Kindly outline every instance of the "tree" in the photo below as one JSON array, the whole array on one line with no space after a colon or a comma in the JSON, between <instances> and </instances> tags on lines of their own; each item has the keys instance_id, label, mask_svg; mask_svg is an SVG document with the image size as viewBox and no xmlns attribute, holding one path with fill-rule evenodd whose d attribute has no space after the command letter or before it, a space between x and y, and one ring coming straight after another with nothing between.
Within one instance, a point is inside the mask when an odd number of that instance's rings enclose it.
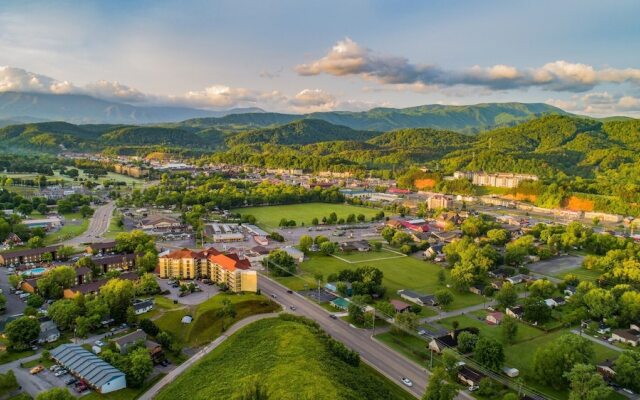
<instances>
[{"instance_id":1,"label":"tree","mask_svg":"<svg viewBox=\"0 0 640 400\"><path fill-rule=\"evenodd\" d=\"M438 284L443 287L446 283L446 275L444 269L439 269L437 275Z\"/></svg>"},{"instance_id":2,"label":"tree","mask_svg":"<svg viewBox=\"0 0 640 400\"><path fill-rule=\"evenodd\" d=\"M348 307L348 312L349 318L352 322L360 324L363 323L364 319L364 312L360 306L354 303L350 303Z\"/></svg>"},{"instance_id":3,"label":"tree","mask_svg":"<svg viewBox=\"0 0 640 400\"><path fill-rule=\"evenodd\" d=\"M5 334L8 340L8 347L13 350L19 351L28 349L33 341L37 339L40 333L40 325L37 319L24 316L8 323L5 328Z\"/></svg>"},{"instance_id":4,"label":"tree","mask_svg":"<svg viewBox=\"0 0 640 400\"><path fill-rule=\"evenodd\" d=\"M139 279L135 286L137 295L151 295L156 294L160 292L160 287L156 279L154 274L149 273L145 273Z\"/></svg>"},{"instance_id":5,"label":"tree","mask_svg":"<svg viewBox=\"0 0 640 400\"><path fill-rule=\"evenodd\" d=\"M302 235L299 240L299 246L300 250L304 252L306 254L308 253L310 248L314 243L314 241L312 237L308 235Z\"/></svg>"},{"instance_id":6,"label":"tree","mask_svg":"<svg viewBox=\"0 0 640 400\"><path fill-rule=\"evenodd\" d=\"M44 246L44 241L42 237L38 236L32 236L27 242L27 246L32 249L36 248L40 248Z\"/></svg>"},{"instance_id":7,"label":"tree","mask_svg":"<svg viewBox=\"0 0 640 400\"><path fill-rule=\"evenodd\" d=\"M93 279L97 279L101 274L102 276L103 271L101 267L95 264L90 256L84 256L86 257L82 257L76 262L76 266L80 268L89 268L91 271L92 277Z\"/></svg>"},{"instance_id":8,"label":"tree","mask_svg":"<svg viewBox=\"0 0 640 400\"><path fill-rule=\"evenodd\" d=\"M478 336L470 332L466 331L463 331L458 334L457 339L457 348L462 354L466 354L472 352L476 346L478 340Z\"/></svg>"},{"instance_id":9,"label":"tree","mask_svg":"<svg viewBox=\"0 0 640 400\"><path fill-rule=\"evenodd\" d=\"M586 293L583 298L583 301L592 317L598 319L603 319L609 317L614 313L616 306L616 302L612 294L607 290L599 288L595 288Z\"/></svg>"},{"instance_id":10,"label":"tree","mask_svg":"<svg viewBox=\"0 0 640 400\"><path fill-rule=\"evenodd\" d=\"M48 314L51 318L62 331L71 328L76 319L80 314L80 309L76 303L73 300L63 299L54 302L48 309Z\"/></svg>"},{"instance_id":11,"label":"tree","mask_svg":"<svg viewBox=\"0 0 640 400\"><path fill-rule=\"evenodd\" d=\"M56 387L40 393L35 397L35 400L73 400L77 399L65 388L61 387Z\"/></svg>"},{"instance_id":12,"label":"tree","mask_svg":"<svg viewBox=\"0 0 640 400\"><path fill-rule=\"evenodd\" d=\"M33 293L27 300L27 305L31 307L37 308L41 307L44 303L45 300L40 295Z\"/></svg>"},{"instance_id":13,"label":"tree","mask_svg":"<svg viewBox=\"0 0 640 400\"><path fill-rule=\"evenodd\" d=\"M615 379L620 385L636 391L640 391L640 352L629 351L625 351L614 361L614 369L616 372Z\"/></svg>"},{"instance_id":14,"label":"tree","mask_svg":"<svg viewBox=\"0 0 640 400\"><path fill-rule=\"evenodd\" d=\"M104 299L109 308L111 316L120 323L126 319L126 310L130 305L135 296L135 290L133 282L128 280L116 279L112 279L100 288L100 297Z\"/></svg>"},{"instance_id":15,"label":"tree","mask_svg":"<svg viewBox=\"0 0 640 400\"><path fill-rule=\"evenodd\" d=\"M76 278L76 274L73 268L66 266L60 266L49 270L40 278L37 281L38 290L41 295L48 299L58 299L62 297L64 289L70 288L75 282Z\"/></svg>"},{"instance_id":16,"label":"tree","mask_svg":"<svg viewBox=\"0 0 640 400\"><path fill-rule=\"evenodd\" d=\"M505 229L492 229L487 232L487 237L490 243L494 245L504 245L509 241L510 237L510 232Z\"/></svg>"},{"instance_id":17,"label":"tree","mask_svg":"<svg viewBox=\"0 0 640 400\"><path fill-rule=\"evenodd\" d=\"M137 267L140 272L145 273L151 272L157 267L158 263L158 254L154 251L147 250L143 256L136 256L136 263Z\"/></svg>"},{"instance_id":18,"label":"tree","mask_svg":"<svg viewBox=\"0 0 640 400\"><path fill-rule=\"evenodd\" d=\"M289 276L295 273L296 269L295 259L285 251L281 249L277 249L271 251L268 256L263 260L263 264L269 269L272 275L277 276Z\"/></svg>"},{"instance_id":19,"label":"tree","mask_svg":"<svg viewBox=\"0 0 640 400\"><path fill-rule=\"evenodd\" d=\"M251 383L244 388L242 393L234 398L233 400L269 400L270 396L266 387L261 381L257 380Z\"/></svg>"},{"instance_id":20,"label":"tree","mask_svg":"<svg viewBox=\"0 0 640 400\"><path fill-rule=\"evenodd\" d=\"M535 323L544 323L548 321L551 317L551 310L541 298L535 297L531 297L526 299L523 303L523 319L530 322Z\"/></svg>"},{"instance_id":21,"label":"tree","mask_svg":"<svg viewBox=\"0 0 640 400\"><path fill-rule=\"evenodd\" d=\"M160 331L156 336L156 341L166 350L170 350L172 347L174 343L174 339L173 339L172 335L167 332L163 331Z\"/></svg>"},{"instance_id":22,"label":"tree","mask_svg":"<svg viewBox=\"0 0 640 400\"><path fill-rule=\"evenodd\" d=\"M556 289L552 282L545 279L538 279L529 285L528 291L530 292L530 296L535 297L539 297L544 299L549 298L553 295Z\"/></svg>"},{"instance_id":23,"label":"tree","mask_svg":"<svg viewBox=\"0 0 640 400\"><path fill-rule=\"evenodd\" d=\"M0 294L0 312L5 312L6 310L7 299L6 298L3 294Z\"/></svg>"},{"instance_id":24,"label":"tree","mask_svg":"<svg viewBox=\"0 0 640 400\"><path fill-rule=\"evenodd\" d=\"M612 391L605 383L601 375L597 373L593 365L577 364L573 366L570 372L566 372L564 375L566 379L570 382L571 390L569 400L598 400L608 398Z\"/></svg>"},{"instance_id":25,"label":"tree","mask_svg":"<svg viewBox=\"0 0 640 400\"><path fill-rule=\"evenodd\" d=\"M229 299L225 298L222 302L222 307L217 311L217 315L222 319L222 331L226 331L226 326L225 322L227 318L234 319L237 314L235 306Z\"/></svg>"},{"instance_id":26,"label":"tree","mask_svg":"<svg viewBox=\"0 0 640 400\"><path fill-rule=\"evenodd\" d=\"M374 251L378 252L381 251L382 247L382 243L380 242L374 242L373 245Z\"/></svg>"},{"instance_id":27,"label":"tree","mask_svg":"<svg viewBox=\"0 0 640 400\"><path fill-rule=\"evenodd\" d=\"M140 321L140 328L146 333L151 336L155 336L158 335L159 331L160 331L156 324L151 320L147 318L145 318Z\"/></svg>"},{"instance_id":28,"label":"tree","mask_svg":"<svg viewBox=\"0 0 640 400\"><path fill-rule=\"evenodd\" d=\"M87 317L83 316L78 316L75 320L75 334L79 337L83 337L83 338L87 336L89 332L91 327L91 323L89 319Z\"/></svg>"},{"instance_id":29,"label":"tree","mask_svg":"<svg viewBox=\"0 0 640 400\"><path fill-rule=\"evenodd\" d=\"M496 300L501 307L505 309L515 305L518 299L518 295L515 287L509 282L505 282L498 292L495 296Z\"/></svg>"},{"instance_id":30,"label":"tree","mask_svg":"<svg viewBox=\"0 0 640 400\"><path fill-rule=\"evenodd\" d=\"M507 316L504 317L501 323L501 332L503 340L507 343L513 343L517 336L518 328L518 324L514 318Z\"/></svg>"},{"instance_id":31,"label":"tree","mask_svg":"<svg viewBox=\"0 0 640 400\"><path fill-rule=\"evenodd\" d=\"M317 217L314 217L311 222L313 226L315 226L319 225L319 221Z\"/></svg>"},{"instance_id":32,"label":"tree","mask_svg":"<svg viewBox=\"0 0 640 400\"><path fill-rule=\"evenodd\" d=\"M591 364L595 357L595 353L592 343L588 340L577 335L567 333L543 347L539 347L534 354L533 366L535 378L542 383L547 384L557 389L560 389L569 383L567 378L564 373L573 369L576 364Z\"/></svg>"},{"instance_id":33,"label":"tree","mask_svg":"<svg viewBox=\"0 0 640 400\"><path fill-rule=\"evenodd\" d=\"M72 255L76 253L76 250L71 246L61 246L57 251L58 258L59 258L64 261L69 259Z\"/></svg>"},{"instance_id":34,"label":"tree","mask_svg":"<svg viewBox=\"0 0 640 400\"><path fill-rule=\"evenodd\" d=\"M334 254L336 250L336 244L328 241L320 243L320 252L324 255L328 256Z\"/></svg>"},{"instance_id":35,"label":"tree","mask_svg":"<svg viewBox=\"0 0 640 400\"><path fill-rule=\"evenodd\" d=\"M406 330L414 332L417 328L419 323L419 316L412 312L405 311L401 313L396 314L395 319L395 323Z\"/></svg>"},{"instance_id":36,"label":"tree","mask_svg":"<svg viewBox=\"0 0 640 400\"><path fill-rule=\"evenodd\" d=\"M444 307L445 307L452 303L454 299L454 297L450 290L446 289L440 289L435 292L435 297L438 304Z\"/></svg>"},{"instance_id":37,"label":"tree","mask_svg":"<svg viewBox=\"0 0 640 400\"><path fill-rule=\"evenodd\" d=\"M453 400L457 394L457 389L455 385L447 382L447 371L442 367L435 367L429 379L429 383L421 400Z\"/></svg>"},{"instance_id":38,"label":"tree","mask_svg":"<svg viewBox=\"0 0 640 400\"><path fill-rule=\"evenodd\" d=\"M474 359L484 366L495 371L499 371L501 368L505 358L502 344L496 340L488 337L481 337L476 343L474 351Z\"/></svg>"},{"instance_id":39,"label":"tree","mask_svg":"<svg viewBox=\"0 0 640 400\"><path fill-rule=\"evenodd\" d=\"M136 324L138 319L138 317L133 306L129 306L126 311L126 323L132 326Z\"/></svg>"},{"instance_id":40,"label":"tree","mask_svg":"<svg viewBox=\"0 0 640 400\"><path fill-rule=\"evenodd\" d=\"M153 363L148 351L145 347L134 349L128 356L129 362L129 367L126 371L127 384L134 387L139 387L143 384L145 380L153 370Z\"/></svg>"}]
</instances>

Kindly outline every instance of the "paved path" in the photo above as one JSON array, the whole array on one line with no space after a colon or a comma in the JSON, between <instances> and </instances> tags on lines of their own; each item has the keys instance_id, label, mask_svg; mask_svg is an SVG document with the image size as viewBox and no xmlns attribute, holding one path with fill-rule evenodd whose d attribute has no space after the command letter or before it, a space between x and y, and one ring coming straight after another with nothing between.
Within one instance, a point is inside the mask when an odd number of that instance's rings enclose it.
<instances>
[{"instance_id":1,"label":"paved path","mask_svg":"<svg viewBox=\"0 0 640 400\"><path fill-rule=\"evenodd\" d=\"M109 202L95 209L94 213L90 220L88 228L84 233L80 235L60 243L63 245L76 246L85 243L100 241L105 232L108 230L113 212L115 208L115 203L112 201Z\"/></svg>"},{"instance_id":2,"label":"paved path","mask_svg":"<svg viewBox=\"0 0 640 400\"><path fill-rule=\"evenodd\" d=\"M425 318L421 319L420 322L425 323L437 322L438 321L450 317L457 316L473 312L474 311L482 310L488 307L497 305L497 300L491 300L486 302L471 306L455 310L444 312L439 313L438 315ZM527 297L528 292L519 292L517 297L522 298Z\"/></svg>"},{"instance_id":3,"label":"paved path","mask_svg":"<svg viewBox=\"0 0 640 400\"><path fill-rule=\"evenodd\" d=\"M624 349L618 347L613 344L603 340L600 340L585 333L581 333L578 329L572 329L571 332L582 337L587 339L593 342L606 347L612 350L619 352L624 352Z\"/></svg>"},{"instance_id":4,"label":"paved path","mask_svg":"<svg viewBox=\"0 0 640 400\"><path fill-rule=\"evenodd\" d=\"M157 383L141 396L140 395L139 400L151 400L157 395L162 388L174 380L179 375L217 347L227 339L228 337L244 327L256 321L267 318L272 318L277 316L277 313L271 313L267 314L262 314L251 316L237 322L233 325L222 335L206 346L193 356L170 372L166 375Z\"/></svg>"}]
</instances>

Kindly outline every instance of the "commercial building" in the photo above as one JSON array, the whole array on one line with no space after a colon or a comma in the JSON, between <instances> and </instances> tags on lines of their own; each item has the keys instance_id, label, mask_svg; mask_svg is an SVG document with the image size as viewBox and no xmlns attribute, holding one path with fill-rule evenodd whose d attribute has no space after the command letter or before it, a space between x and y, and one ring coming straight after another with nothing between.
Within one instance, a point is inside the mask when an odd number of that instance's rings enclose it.
<instances>
[{"instance_id":1,"label":"commercial building","mask_svg":"<svg viewBox=\"0 0 640 400\"><path fill-rule=\"evenodd\" d=\"M92 243L87 246L85 251L89 254L93 255L109 253L115 251L116 243L115 241L109 241L107 242L100 242Z\"/></svg>"},{"instance_id":2,"label":"commercial building","mask_svg":"<svg viewBox=\"0 0 640 400\"><path fill-rule=\"evenodd\" d=\"M52 350L51 355L54 360L70 371L71 374L84 381L98 392L104 394L126 388L126 377L124 373L106 362L91 352L78 345L70 344L64 344Z\"/></svg>"},{"instance_id":3,"label":"commercial building","mask_svg":"<svg viewBox=\"0 0 640 400\"><path fill-rule=\"evenodd\" d=\"M447 209L451 209L454 205L453 200L451 197L443 195L432 195L427 200L427 206L429 210Z\"/></svg>"},{"instance_id":4,"label":"commercial building","mask_svg":"<svg viewBox=\"0 0 640 400\"><path fill-rule=\"evenodd\" d=\"M536 175L526 174L502 173L469 172L468 172L456 171L453 176L457 179L469 179L474 185L481 186L486 186L510 188L516 188L521 182L529 180L536 181L539 179Z\"/></svg>"},{"instance_id":5,"label":"commercial building","mask_svg":"<svg viewBox=\"0 0 640 400\"><path fill-rule=\"evenodd\" d=\"M229 289L234 292L257 292L257 272L250 270L250 261L244 258L240 259L236 254L224 254L213 248L198 251L194 251L187 249L177 250L159 258L158 273L161 278L175 278L184 279L207 278L218 284L226 284Z\"/></svg>"},{"instance_id":6,"label":"commercial building","mask_svg":"<svg viewBox=\"0 0 640 400\"><path fill-rule=\"evenodd\" d=\"M48 217L50 218L34 219L26 219L21 222L30 229L39 228L43 228L46 230L50 230L59 228L62 226L62 222L61 218L57 217Z\"/></svg>"}]
</instances>

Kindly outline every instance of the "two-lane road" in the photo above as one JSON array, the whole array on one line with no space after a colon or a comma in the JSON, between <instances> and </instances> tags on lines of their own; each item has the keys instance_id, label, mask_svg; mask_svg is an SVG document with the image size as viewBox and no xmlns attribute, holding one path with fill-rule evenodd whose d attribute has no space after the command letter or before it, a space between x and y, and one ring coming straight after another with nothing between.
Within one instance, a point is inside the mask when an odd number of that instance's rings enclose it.
<instances>
[{"instance_id":1,"label":"two-lane road","mask_svg":"<svg viewBox=\"0 0 640 400\"><path fill-rule=\"evenodd\" d=\"M108 230L115 207L115 202L111 201L102 205L95 209L94 213L90 220L87 230L82 234L73 238L60 243L63 245L76 246L84 243L97 242L101 241L102 235Z\"/></svg>"},{"instance_id":2,"label":"two-lane road","mask_svg":"<svg viewBox=\"0 0 640 400\"><path fill-rule=\"evenodd\" d=\"M287 289L281 285L264 276L260 276L259 285L262 293L270 296L274 294L278 297L275 300L282 304L288 311L292 305L297 309L293 313L315 320L330 335L350 348L360 353L361 359L397 384L401 386L417 398L421 397L425 390L428 380L428 371L423 367L385 346L372 339L370 330L355 329L343 321L330 318L326 310L307 300L300 295L287 293ZM406 387L401 381L401 377L406 377L413 381L413 387ZM473 399L468 394L461 392L456 399Z\"/></svg>"}]
</instances>

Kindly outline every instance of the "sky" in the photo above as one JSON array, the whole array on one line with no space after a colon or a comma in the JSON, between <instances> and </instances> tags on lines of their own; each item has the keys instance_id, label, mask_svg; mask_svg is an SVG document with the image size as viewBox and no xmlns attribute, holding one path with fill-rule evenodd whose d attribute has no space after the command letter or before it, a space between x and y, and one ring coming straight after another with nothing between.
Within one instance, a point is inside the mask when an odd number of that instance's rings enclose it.
<instances>
[{"instance_id":1,"label":"sky","mask_svg":"<svg viewBox=\"0 0 640 400\"><path fill-rule=\"evenodd\" d=\"M3 0L0 4L0 91L88 94L102 99L140 105L175 105L219 110L237 107L260 107L269 111L298 112L369 109L375 107L408 107L434 103L459 105L492 102L545 102L572 112L597 116L618 115L640 116L640 1L576 1L383 1L302 1L298 0L226 1L55 1Z\"/></svg>"}]
</instances>

